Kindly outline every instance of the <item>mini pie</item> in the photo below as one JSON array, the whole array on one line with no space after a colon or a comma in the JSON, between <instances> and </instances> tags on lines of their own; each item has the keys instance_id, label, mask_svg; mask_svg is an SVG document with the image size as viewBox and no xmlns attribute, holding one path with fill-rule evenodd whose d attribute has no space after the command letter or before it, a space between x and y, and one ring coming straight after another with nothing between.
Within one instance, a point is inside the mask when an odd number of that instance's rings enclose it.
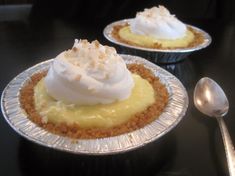
<instances>
[{"instance_id":1,"label":"mini pie","mask_svg":"<svg viewBox=\"0 0 235 176\"><path fill-rule=\"evenodd\" d=\"M54 60L48 71L36 73L32 76L30 80L20 91L20 102L29 119L41 127L53 133L74 138L80 138L84 139L108 137L123 134L141 128L154 120L161 114L168 102L168 93L166 87L160 82L159 78L155 77L152 72L143 65L135 64L123 65L124 61L120 57L113 48L101 45L96 41L90 43L85 40L76 41L73 48L58 55ZM113 65L117 71L113 70ZM68 96L74 94L74 96Z\"/></svg>"},{"instance_id":2,"label":"mini pie","mask_svg":"<svg viewBox=\"0 0 235 176\"><path fill-rule=\"evenodd\" d=\"M142 12L138 12L135 18L130 20L130 22L122 25L118 25L114 26L112 32L112 36L118 41L129 45L143 47L143 48L162 49L174 49L194 47L199 45L199 44L203 43L204 39L203 34L199 31L191 27L184 24L180 21L173 15L171 15L169 11L163 6L155 7L150 9L146 9Z\"/></svg>"}]
</instances>

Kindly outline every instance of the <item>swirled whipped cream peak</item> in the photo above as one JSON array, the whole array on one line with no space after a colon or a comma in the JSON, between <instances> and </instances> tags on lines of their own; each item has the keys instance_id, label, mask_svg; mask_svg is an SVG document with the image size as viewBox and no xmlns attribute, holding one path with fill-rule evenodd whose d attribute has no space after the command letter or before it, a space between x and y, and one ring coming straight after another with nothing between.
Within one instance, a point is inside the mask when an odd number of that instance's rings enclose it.
<instances>
[{"instance_id":1,"label":"swirled whipped cream peak","mask_svg":"<svg viewBox=\"0 0 235 176\"><path fill-rule=\"evenodd\" d=\"M101 45L97 40L90 43L86 40L78 40L76 39L73 48L63 52L56 57L50 67L48 73L45 78L45 86L48 93L51 96L55 99L69 104L84 105L106 104L121 100L127 99L130 95L134 86L134 82L131 74L127 68L125 63L121 56L117 54L116 50L111 47Z\"/></svg>"},{"instance_id":2,"label":"swirled whipped cream peak","mask_svg":"<svg viewBox=\"0 0 235 176\"><path fill-rule=\"evenodd\" d=\"M186 34L187 28L185 24L180 21L173 15L163 6L158 6L160 7L153 7L149 9L146 9L142 12L138 12L136 16L132 21L131 19L130 26L131 32L136 34L143 35L152 36L158 39L176 39L184 37Z\"/></svg>"}]
</instances>

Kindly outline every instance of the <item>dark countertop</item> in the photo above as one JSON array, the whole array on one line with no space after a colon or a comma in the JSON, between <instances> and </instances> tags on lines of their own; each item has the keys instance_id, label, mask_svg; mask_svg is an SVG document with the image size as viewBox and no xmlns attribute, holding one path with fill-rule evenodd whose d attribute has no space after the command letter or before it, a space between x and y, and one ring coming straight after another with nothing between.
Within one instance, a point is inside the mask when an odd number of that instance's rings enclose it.
<instances>
[{"instance_id":1,"label":"dark countertop","mask_svg":"<svg viewBox=\"0 0 235 176\"><path fill-rule=\"evenodd\" d=\"M109 156L94 156L74 155L49 149L33 143L21 137L7 124L2 115L0 119L0 175L56 175L144 175L167 176L206 176L211 175L215 176L228 175L227 170L225 154L219 129L216 120L206 117L195 109L192 98L194 86L200 78L205 76L210 77L215 80L221 85L228 97L230 104L230 108L229 112L226 116L225 121L229 129L233 141L235 141L235 93L233 90L235 83L233 80L235 64L235 23L218 20L188 20L187 22L203 29L211 35L213 40L211 45L207 48L192 54L182 62L175 64L165 65L161 65L179 78L186 87L189 97L189 108L183 120L168 134L159 140L139 149L124 154ZM94 25L80 24L76 21L67 21L59 19L43 19L20 20L4 20L0 21L0 54L1 58L0 81L0 88L1 92L9 81L15 77L18 73L35 64L54 57L59 53L64 50L71 47L75 38L86 38L89 40L98 39L102 43L112 45L102 36L102 31L105 25Z\"/></svg>"}]
</instances>

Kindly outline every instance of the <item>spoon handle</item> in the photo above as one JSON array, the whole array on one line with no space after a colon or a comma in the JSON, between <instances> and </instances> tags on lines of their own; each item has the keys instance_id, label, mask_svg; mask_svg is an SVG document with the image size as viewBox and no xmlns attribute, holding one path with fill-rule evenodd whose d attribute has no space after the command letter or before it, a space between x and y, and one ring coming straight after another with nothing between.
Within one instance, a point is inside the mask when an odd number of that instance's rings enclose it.
<instances>
[{"instance_id":1,"label":"spoon handle","mask_svg":"<svg viewBox=\"0 0 235 176\"><path fill-rule=\"evenodd\" d=\"M223 140L224 143L226 156L228 164L228 168L229 170L230 176L235 176L235 154L233 144L227 128L225 123L223 119L224 118L218 117L217 120L219 124Z\"/></svg>"}]
</instances>

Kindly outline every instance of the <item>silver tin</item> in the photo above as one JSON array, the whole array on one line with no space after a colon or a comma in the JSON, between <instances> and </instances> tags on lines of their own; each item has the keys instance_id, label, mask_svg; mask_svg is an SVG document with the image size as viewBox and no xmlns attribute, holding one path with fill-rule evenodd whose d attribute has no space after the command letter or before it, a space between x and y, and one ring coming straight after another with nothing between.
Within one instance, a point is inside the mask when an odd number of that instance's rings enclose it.
<instances>
[{"instance_id":1,"label":"silver tin","mask_svg":"<svg viewBox=\"0 0 235 176\"><path fill-rule=\"evenodd\" d=\"M182 83L174 76L165 70L154 64L140 57L128 55L122 55L122 56L127 64L135 63L144 65L153 72L155 76L159 77L161 81L167 88L169 95L169 101L164 111L156 120L142 128L134 131L117 136L97 139L73 139L51 133L38 126L29 119L21 107L19 100L20 89L28 82L33 74L43 71L48 69L53 60L48 60L40 63L24 71L18 75L7 85L2 94L1 99L1 109L5 119L12 128L19 134L29 140L38 144L48 147L77 154L97 155L114 154L125 152L145 145L163 136L175 127L180 121L185 114L188 106L188 95Z\"/></svg>"},{"instance_id":2,"label":"silver tin","mask_svg":"<svg viewBox=\"0 0 235 176\"><path fill-rule=\"evenodd\" d=\"M106 39L120 47L121 51L120 52L124 54L138 55L155 63L173 63L178 62L184 59L190 54L195 51L205 48L210 44L212 40L210 35L204 31L196 27L189 25L187 26L189 26L195 30L200 32L203 36L204 38L204 42L198 46L179 49L157 49L145 48L143 47L130 45L119 41L115 39L112 35L112 31L114 26L119 25L123 25L130 22L131 19L126 19L118 21L117 21L110 24L105 27L103 31L103 35L104 35Z\"/></svg>"}]
</instances>

